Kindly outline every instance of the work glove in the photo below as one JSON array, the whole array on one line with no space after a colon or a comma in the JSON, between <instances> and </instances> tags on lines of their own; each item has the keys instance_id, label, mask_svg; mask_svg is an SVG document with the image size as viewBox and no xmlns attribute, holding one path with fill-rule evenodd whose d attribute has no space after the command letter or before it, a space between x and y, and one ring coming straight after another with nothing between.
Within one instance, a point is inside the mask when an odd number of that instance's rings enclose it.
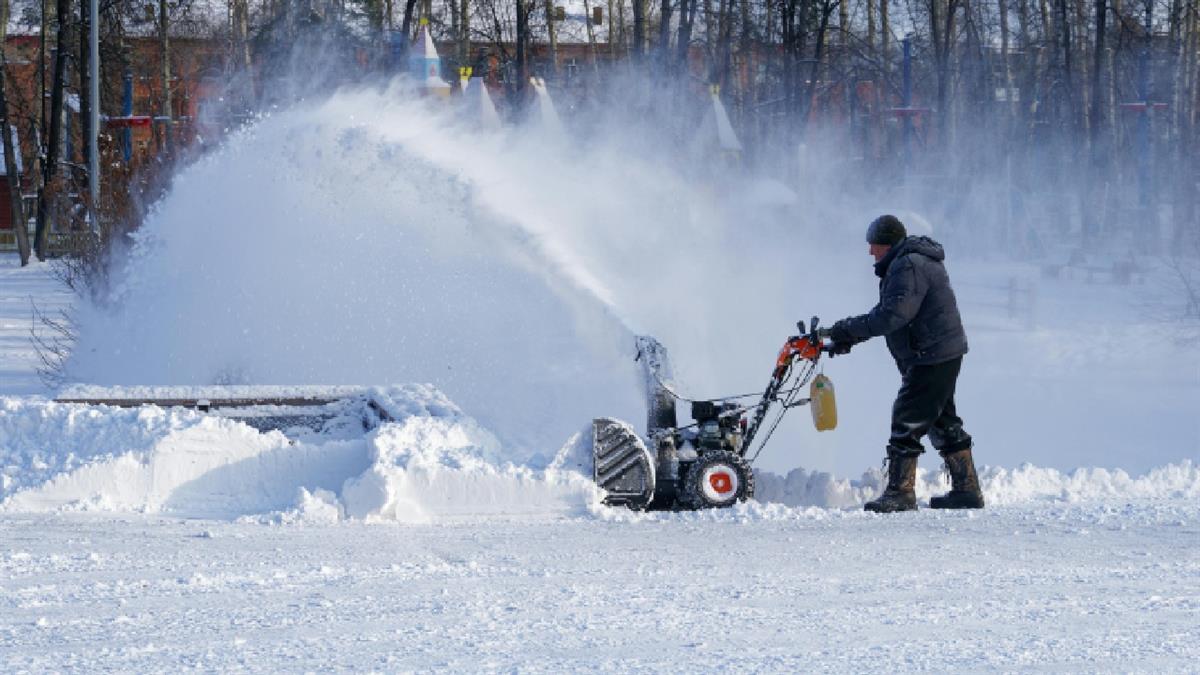
<instances>
[{"instance_id":1,"label":"work glove","mask_svg":"<svg viewBox=\"0 0 1200 675\"><path fill-rule=\"evenodd\" d=\"M836 321L829 330L829 336L831 341L836 344L841 344L845 345L846 352L842 353L848 353L850 347L854 344L859 341L851 335L847 327L847 319Z\"/></svg>"},{"instance_id":2,"label":"work glove","mask_svg":"<svg viewBox=\"0 0 1200 675\"><path fill-rule=\"evenodd\" d=\"M853 346L853 342L846 342L832 341L827 348L828 354L833 357L850 353Z\"/></svg>"}]
</instances>

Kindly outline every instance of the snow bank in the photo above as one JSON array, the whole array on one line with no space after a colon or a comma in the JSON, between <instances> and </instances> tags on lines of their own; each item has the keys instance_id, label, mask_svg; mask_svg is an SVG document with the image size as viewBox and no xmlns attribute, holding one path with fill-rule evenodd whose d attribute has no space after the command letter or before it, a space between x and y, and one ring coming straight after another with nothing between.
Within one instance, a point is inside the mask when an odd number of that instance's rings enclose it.
<instances>
[{"instance_id":1,"label":"snow bank","mask_svg":"<svg viewBox=\"0 0 1200 675\"><path fill-rule=\"evenodd\" d=\"M437 519L486 515L559 515L582 513L600 497L591 480L579 473L536 470L501 460L501 446L494 436L470 419L456 415L448 417L412 416L398 424L384 425L370 438L372 466L364 473L347 481L342 493L348 516L368 520L394 520L402 522L426 522Z\"/></svg>"},{"instance_id":2,"label":"snow bank","mask_svg":"<svg viewBox=\"0 0 1200 675\"><path fill-rule=\"evenodd\" d=\"M0 398L0 499L6 499L16 492L44 485L54 477L70 473L85 466L112 459L124 454L145 455L164 438L199 425L205 418L198 413L181 409L166 410L150 407L134 409L124 409L53 403L42 399Z\"/></svg>"},{"instance_id":3,"label":"snow bank","mask_svg":"<svg viewBox=\"0 0 1200 675\"><path fill-rule=\"evenodd\" d=\"M1111 498L1130 499L1139 498L1194 499L1200 498L1200 468L1189 459L1176 464L1171 464L1156 468L1140 476L1132 477L1122 469L1083 468L1067 473L1026 464L1016 469L989 467L981 474L981 482L988 503L998 505L1019 503L1040 500L1059 500L1069 502Z\"/></svg>"},{"instance_id":4,"label":"snow bank","mask_svg":"<svg viewBox=\"0 0 1200 675\"><path fill-rule=\"evenodd\" d=\"M798 507L816 506L830 508L843 508L859 505L878 494L879 477L866 474L863 480L853 482L846 479L839 479L826 472L810 471L797 467L784 476L766 471L755 471L755 496L758 501L766 503L777 503Z\"/></svg>"},{"instance_id":5,"label":"snow bank","mask_svg":"<svg viewBox=\"0 0 1200 675\"><path fill-rule=\"evenodd\" d=\"M425 522L483 515L558 515L584 513L598 502L598 493L584 475L555 468L542 471L514 463L497 439L430 385L370 389L371 400L393 420L357 438L307 434L300 443L277 431L261 432L237 419L150 406L133 409L55 403L42 400L0 399L0 509L12 511L80 510L155 513L223 519L274 512L279 522L327 522L347 517L371 521Z\"/></svg>"},{"instance_id":6,"label":"snow bank","mask_svg":"<svg viewBox=\"0 0 1200 675\"><path fill-rule=\"evenodd\" d=\"M355 390L390 419L371 430L348 436L346 424L325 431L286 436L278 431L261 432L241 419L149 406L133 409L58 403L39 399L0 398L0 510L23 512L74 510L153 513L220 519L250 518L281 523L329 523L344 519L422 523L494 517L575 517L589 514L608 519L640 519L622 509L605 509L591 480L591 426L576 432L545 467L518 460L519 455L430 384ZM1001 506L1043 501L1065 503L1119 499L1195 499L1200 496L1200 467L1187 460L1134 477L1121 470L1081 469L1068 473L1027 465L1014 469L986 467L979 472L989 506ZM763 518L811 516L818 510L855 509L882 490L883 473L875 468L852 481L821 472L796 469L785 475L757 471L757 501L726 513L686 517ZM916 489L921 500L949 488L941 471L926 468L920 474Z\"/></svg>"},{"instance_id":7,"label":"snow bank","mask_svg":"<svg viewBox=\"0 0 1200 675\"><path fill-rule=\"evenodd\" d=\"M1 441L6 485L0 492L0 508L17 511L72 510L166 513L200 517L224 518L288 507L295 503L297 486L337 490L346 475L365 469L367 453L363 441L334 440L320 445L294 444L280 432L261 432L239 421L177 409L166 410L153 406L131 409L48 403L23 405L6 398L0 412Z\"/></svg>"},{"instance_id":8,"label":"snow bank","mask_svg":"<svg viewBox=\"0 0 1200 675\"><path fill-rule=\"evenodd\" d=\"M1195 499L1200 497L1200 468L1189 459L1179 463L1162 466L1134 478L1122 469L1082 468L1067 472L1025 464L1015 469L999 467L982 467L978 472L987 505L998 506L1044 501L1072 502L1109 499ZM857 507L879 495L887 481L882 469L871 469L858 480L840 479L823 472L810 472L799 467L785 476L763 471L756 471L756 500L763 503L776 503L794 507L849 508ZM949 488L948 476L939 469L919 469L916 490L919 501L927 501L930 496L945 493Z\"/></svg>"}]
</instances>

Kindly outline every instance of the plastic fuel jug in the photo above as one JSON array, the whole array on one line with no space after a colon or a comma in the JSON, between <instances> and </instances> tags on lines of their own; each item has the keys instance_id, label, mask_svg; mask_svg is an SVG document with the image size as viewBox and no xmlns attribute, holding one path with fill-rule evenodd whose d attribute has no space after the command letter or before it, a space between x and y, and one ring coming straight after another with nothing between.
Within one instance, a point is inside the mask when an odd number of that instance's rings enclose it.
<instances>
[{"instance_id":1,"label":"plastic fuel jug","mask_svg":"<svg viewBox=\"0 0 1200 675\"><path fill-rule=\"evenodd\" d=\"M810 385L810 405L814 426L819 431L823 431L835 429L837 425L837 411L834 387L832 382L825 374L821 373L815 377Z\"/></svg>"}]
</instances>

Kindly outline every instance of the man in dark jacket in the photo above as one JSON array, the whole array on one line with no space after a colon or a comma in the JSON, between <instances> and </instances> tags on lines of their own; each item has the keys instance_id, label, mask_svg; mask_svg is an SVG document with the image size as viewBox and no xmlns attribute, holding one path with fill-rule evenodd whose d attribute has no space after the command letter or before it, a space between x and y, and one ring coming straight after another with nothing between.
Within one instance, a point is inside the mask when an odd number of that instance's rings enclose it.
<instances>
[{"instance_id":1,"label":"man in dark jacket","mask_svg":"<svg viewBox=\"0 0 1200 675\"><path fill-rule=\"evenodd\" d=\"M830 332L834 353L847 353L853 345L882 334L903 378L893 409L891 435L887 448L888 479L884 494L864 506L867 511L886 512L917 510L914 488L917 460L923 449L920 438L927 435L944 460L951 476L952 488L949 494L931 499L931 508L983 508L983 501L971 453L972 442L955 410L954 393L963 357L969 349L954 294L943 262L944 252L940 244L927 237L908 237L903 224L893 215L884 215L871 222L867 232L870 253L875 259L875 274L880 277L880 301L869 313L836 322Z\"/></svg>"}]
</instances>

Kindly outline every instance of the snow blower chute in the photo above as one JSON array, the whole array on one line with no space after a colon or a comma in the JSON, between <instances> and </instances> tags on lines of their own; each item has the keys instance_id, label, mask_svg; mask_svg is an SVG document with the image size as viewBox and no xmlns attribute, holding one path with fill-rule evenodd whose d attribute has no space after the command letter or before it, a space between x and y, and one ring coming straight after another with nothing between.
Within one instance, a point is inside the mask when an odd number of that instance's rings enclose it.
<instances>
[{"instance_id":1,"label":"snow blower chute","mask_svg":"<svg viewBox=\"0 0 1200 675\"><path fill-rule=\"evenodd\" d=\"M818 329L818 319L813 317L809 330L799 321L799 335L789 337L778 355L769 383L763 392L710 400L690 400L677 395L670 386L673 378L666 349L651 336L637 337L637 360L642 364L648 408L646 438L639 436L630 424L611 418L596 418L593 424L594 479L606 492L605 504L641 509L698 509L727 507L754 496L754 476L750 466L789 409L810 403L811 398L800 398L816 372L821 353L828 351L826 330ZM690 402L693 423L679 426L676 413L676 401ZM780 405L753 455L748 454L774 403ZM758 397L758 402L744 405L737 401ZM833 428L827 422L817 428ZM822 396L833 396L831 388ZM824 405L832 405L831 397Z\"/></svg>"}]
</instances>

